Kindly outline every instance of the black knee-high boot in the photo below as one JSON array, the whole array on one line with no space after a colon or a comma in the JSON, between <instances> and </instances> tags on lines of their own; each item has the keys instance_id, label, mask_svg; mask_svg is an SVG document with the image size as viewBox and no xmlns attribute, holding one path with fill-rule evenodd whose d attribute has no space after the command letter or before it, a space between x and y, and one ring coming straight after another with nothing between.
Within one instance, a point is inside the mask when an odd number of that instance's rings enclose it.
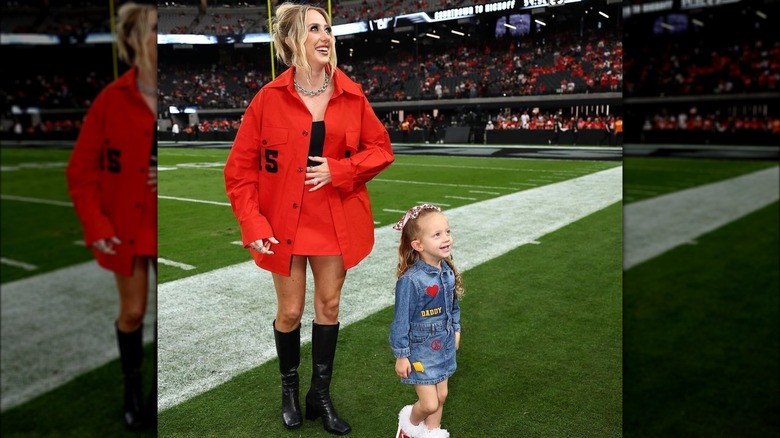
<instances>
[{"instance_id":1,"label":"black knee-high boot","mask_svg":"<svg viewBox=\"0 0 780 438\"><path fill-rule=\"evenodd\" d=\"M134 430L145 428L147 425L142 399L142 380L140 371L143 355L143 341L142 337L143 329L143 324L137 330L128 333L120 331L116 326L116 334L119 348L121 365L124 378L124 421L127 428Z\"/></svg>"},{"instance_id":2,"label":"black knee-high boot","mask_svg":"<svg viewBox=\"0 0 780 438\"><path fill-rule=\"evenodd\" d=\"M301 426L302 422L302 418L299 401L299 376L297 370L300 363L300 325L293 331L286 333L280 332L276 330L274 321L274 333L276 348L279 359L279 365L282 383L282 408L281 419L285 427L290 428L296 428Z\"/></svg>"},{"instance_id":3,"label":"black knee-high boot","mask_svg":"<svg viewBox=\"0 0 780 438\"><path fill-rule=\"evenodd\" d=\"M329 388L333 372L333 366L338 336L339 324L331 325L320 325L313 322L312 331L312 359L313 365L311 386L306 398L306 419L315 420L321 417L326 431L338 435L347 435L351 430L351 425L339 418L330 398Z\"/></svg>"}]
</instances>

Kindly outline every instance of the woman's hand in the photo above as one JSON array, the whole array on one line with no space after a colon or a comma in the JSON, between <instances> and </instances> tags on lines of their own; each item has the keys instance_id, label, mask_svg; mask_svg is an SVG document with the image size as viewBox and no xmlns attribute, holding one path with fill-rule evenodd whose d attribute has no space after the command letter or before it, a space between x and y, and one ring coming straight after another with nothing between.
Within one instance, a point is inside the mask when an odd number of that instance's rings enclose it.
<instances>
[{"instance_id":1,"label":"woman's hand","mask_svg":"<svg viewBox=\"0 0 780 438\"><path fill-rule=\"evenodd\" d=\"M310 192L318 190L326 184L331 182L332 179L328 164L327 158L315 156L307 157L312 161L323 163L315 166L307 166L306 178L309 179L304 183L307 185L313 185L313 187L309 189Z\"/></svg>"},{"instance_id":2,"label":"woman's hand","mask_svg":"<svg viewBox=\"0 0 780 438\"><path fill-rule=\"evenodd\" d=\"M398 376L402 378L408 378L408 376L411 371L411 364L408 358L397 358L396 360L395 371Z\"/></svg>"},{"instance_id":3,"label":"woman's hand","mask_svg":"<svg viewBox=\"0 0 780 438\"><path fill-rule=\"evenodd\" d=\"M115 245L121 244L121 240L115 236L105 239L100 239L96 241L92 244L92 247L105 254L111 255L115 255L116 253Z\"/></svg>"},{"instance_id":4,"label":"woman's hand","mask_svg":"<svg viewBox=\"0 0 780 438\"><path fill-rule=\"evenodd\" d=\"M260 239L253 242L249 244L250 248L263 254L274 254L274 252L270 250L271 244L277 244L280 242L272 236L267 239Z\"/></svg>"}]
</instances>

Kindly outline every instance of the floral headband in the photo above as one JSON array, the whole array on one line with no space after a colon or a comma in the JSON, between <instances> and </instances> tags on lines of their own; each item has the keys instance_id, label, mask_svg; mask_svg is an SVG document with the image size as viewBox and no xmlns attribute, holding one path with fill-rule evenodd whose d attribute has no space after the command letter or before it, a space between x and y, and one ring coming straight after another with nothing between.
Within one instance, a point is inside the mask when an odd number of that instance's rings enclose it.
<instances>
[{"instance_id":1,"label":"floral headband","mask_svg":"<svg viewBox=\"0 0 780 438\"><path fill-rule=\"evenodd\" d=\"M407 211L403 217L393 226L393 230L402 231L407 222L410 220L416 219L419 214L422 210L433 210L441 212L441 208L431 204L425 203L413 207Z\"/></svg>"}]
</instances>

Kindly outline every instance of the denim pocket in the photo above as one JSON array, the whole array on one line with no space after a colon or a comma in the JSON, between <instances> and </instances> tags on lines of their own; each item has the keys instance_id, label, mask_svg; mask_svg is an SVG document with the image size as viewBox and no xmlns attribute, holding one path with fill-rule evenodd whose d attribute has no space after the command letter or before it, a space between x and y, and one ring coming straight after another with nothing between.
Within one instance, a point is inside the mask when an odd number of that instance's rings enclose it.
<instances>
[{"instance_id":1,"label":"denim pocket","mask_svg":"<svg viewBox=\"0 0 780 438\"><path fill-rule=\"evenodd\" d=\"M410 343L413 345L418 345L423 344L427 342L431 336L431 332L428 330L412 330L410 336Z\"/></svg>"}]
</instances>

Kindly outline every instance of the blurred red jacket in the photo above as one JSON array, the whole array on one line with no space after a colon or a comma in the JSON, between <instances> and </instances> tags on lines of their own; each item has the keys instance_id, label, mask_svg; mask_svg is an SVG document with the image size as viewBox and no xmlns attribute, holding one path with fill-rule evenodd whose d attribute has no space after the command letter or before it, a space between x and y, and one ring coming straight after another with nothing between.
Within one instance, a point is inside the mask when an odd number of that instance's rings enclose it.
<instances>
[{"instance_id":1,"label":"blurred red jacket","mask_svg":"<svg viewBox=\"0 0 780 438\"><path fill-rule=\"evenodd\" d=\"M66 170L69 193L73 201L75 211L83 227L85 246L90 247L97 240L117 236L122 243L115 246L117 254L107 255L92 248L93 253L100 266L123 275L131 275L135 240L139 232L143 203L146 191L150 157L156 126L155 117L136 87L137 68L133 67L107 86L99 93L88 111Z\"/></svg>"},{"instance_id":2,"label":"blurred red jacket","mask_svg":"<svg viewBox=\"0 0 780 438\"><path fill-rule=\"evenodd\" d=\"M311 187L304 185L313 117L293 87L293 68L289 68L273 81L265 85L252 101L246 111L224 169L226 191L234 213L240 225L244 247L257 240L274 236L280 243L272 246L273 255L263 255L256 251L250 251L256 263L261 268L289 277L293 243L298 222L303 191ZM374 224L366 183L395 161L388 132L377 117L360 87L337 68L333 80L334 90L325 115L326 136L322 155L327 158L334 190L329 192L329 203L346 270L354 266L371 252L374 242Z\"/></svg>"}]
</instances>

